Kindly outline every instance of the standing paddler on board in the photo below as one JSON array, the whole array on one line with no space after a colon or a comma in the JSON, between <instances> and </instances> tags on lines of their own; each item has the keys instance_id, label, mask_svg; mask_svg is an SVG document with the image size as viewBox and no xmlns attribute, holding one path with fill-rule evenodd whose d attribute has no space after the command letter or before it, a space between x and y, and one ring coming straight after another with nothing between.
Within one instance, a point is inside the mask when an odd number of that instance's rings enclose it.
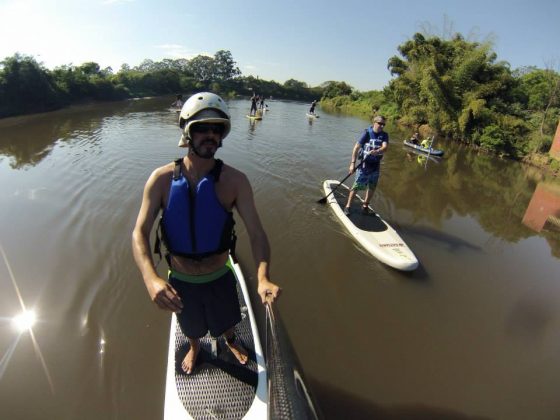
<instances>
[{"instance_id":1,"label":"standing paddler on board","mask_svg":"<svg viewBox=\"0 0 560 420\"><path fill-rule=\"evenodd\" d=\"M185 157L156 169L146 182L142 202L132 237L132 247L135 260L140 270L151 300L162 309L175 312L182 332L188 339L190 348L180 366L188 375L193 372L200 347L199 339L209 332L214 337L224 336L228 348L242 365L248 361L247 351L234 334L234 327L241 319L235 276L227 263L230 251L235 247L233 211L234 207L245 223L257 269L258 292L263 302L277 298L282 290L269 279L270 253L269 243L255 206L252 189L246 175L213 157L231 129L229 109L221 97L204 91L191 96L184 104L179 117L179 125L183 131L179 146L189 148ZM162 210L161 224L163 241L168 251L169 276L167 280L160 277L156 271L149 241L149 236L159 211Z\"/></svg>"},{"instance_id":2,"label":"standing paddler on board","mask_svg":"<svg viewBox=\"0 0 560 420\"><path fill-rule=\"evenodd\" d=\"M380 163L384 153L387 149L389 140L388 134L383 131L385 124L385 117L379 115L374 117L372 126L368 127L362 134L353 148L349 170L349 174L356 170L356 175L355 180L348 197L348 200L344 209L345 215L350 215L350 209L352 201L358 191L367 190L361 210L364 214L369 212L369 203L372 198L379 180L380 172ZM360 165L355 167L357 159L360 152L362 155L362 160Z\"/></svg>"}]
</instances>

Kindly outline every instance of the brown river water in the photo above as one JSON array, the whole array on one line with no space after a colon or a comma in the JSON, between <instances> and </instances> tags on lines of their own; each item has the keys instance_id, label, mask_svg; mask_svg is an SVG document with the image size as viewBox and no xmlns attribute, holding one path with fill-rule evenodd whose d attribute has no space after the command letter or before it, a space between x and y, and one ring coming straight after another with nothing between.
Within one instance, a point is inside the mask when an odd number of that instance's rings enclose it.
<instances>
[{"instance_id":1,"label":"brown river water","mask_svg":"<svg viewBox=\"0 0 560 420\"><path fill-rule=\"evenodd\" d=\"M256 203L273 249L272 278L285 289L277 307L312 392L326 418L425 419L560 419L560 183L514 162L481 155L457 144L437 139L434 147L446 150L444 159L427 161L404 149L399 133L387 127L392 141L383 161L380 183L372 205L399 233L420 260L420 267L410 274L391 269L366 253L352 240L327 206L320 204L322 180L344 178L353 144L368 122L357 118L323 113L314 121L306 120L307 103L272 101L263 120L252 124L246 117L250 101L230 101L234 127L217 156L248 174L254 189ZM152 305L133 260L129 243L144 183L153 169L181 155L176 114L167 110L171 97L75 107L51 113L0 120L0 419L161 419L163 411L169 316ZM250 285L255 288L254 269L245 231L238 219L238 254ZM35 310L37 321L31 331L17 332L12 321L24 308ZM254 298L258 318L264 322L264 311Z\"/></svg>"}]
</instances>

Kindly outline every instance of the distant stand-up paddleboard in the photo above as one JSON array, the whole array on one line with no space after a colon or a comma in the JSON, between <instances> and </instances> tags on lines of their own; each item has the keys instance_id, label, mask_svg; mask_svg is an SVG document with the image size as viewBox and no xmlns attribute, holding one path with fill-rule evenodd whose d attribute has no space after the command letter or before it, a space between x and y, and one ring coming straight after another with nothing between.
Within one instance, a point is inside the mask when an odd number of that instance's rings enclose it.
<instances>
[{"instance_id":1,"label":"distant stand-up paddleboard","mask_svg":"<svg viewBox=\"0 0 560 420\"><path fill-rule=\"evenodd\" d=\"M418 267L418 260L404 241L391 226L370 208L368 213L363 213L361 209L363 201L357 194L349 216L345 215L343 210L347 202L349 189L346 185L342 184L326 199L337 217L356 241L372 255L382 262L398 270L411 271ZM323 184L323 188L326 195L330 194L339 184L338 180L326 180Z\"/></svg>"},{"instance_id":2,"label":"distant stand-up paddleboard","mask_svg":"<svg viewBox=\"0 0 560 420\"><path fill-rule=\"evenodd\" d=\"M319 115L313 113L313 114L308 112L307 114L306 112L306 116L309 118L316 119L314 118L319 118Z\"/></svg>"}]
</instances>

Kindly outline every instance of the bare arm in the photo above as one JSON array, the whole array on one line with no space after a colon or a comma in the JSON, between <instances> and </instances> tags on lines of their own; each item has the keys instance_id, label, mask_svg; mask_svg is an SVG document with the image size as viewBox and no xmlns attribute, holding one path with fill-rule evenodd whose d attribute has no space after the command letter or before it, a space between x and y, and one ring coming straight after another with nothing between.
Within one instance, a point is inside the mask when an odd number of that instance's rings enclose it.
<instances>
[{"instance_id":1,"label":"bare arm","mask_svg":"<svg viewBox=\"0 0 560 420\"><path fill-rule=\"evenodd\" d=\"M142 203L132 235L132 247L134 258L143 278L146 287L152 301L158 305L161 309L165 309L176 312L180 312L182 308L182 304L175 289L166 281L158 276L154 266L152 254L150 248L149 237L155 220L160 210L163 196L164 178L159 170L155 170L152 174L145 185Z\"/></svg>"},{"instance_id":2,"label":"bare arm","mask_svg":"<svg viewBox=\"0 0 560 420\"><path fill-rule=\"evenodd\" d=\"M258 286L258 292L264 304L267 299L273 301L281 294L281 288L270 281L269 271L270 265L270 247L267 236L263 228L255 206L252 189L248 180L244 174L239 173L238 192L235 205L247 229L249 237L254 260L257 268Z\"/></svg>"},{"instance_id":3,"label":"bare arm","mask_svg":"<svg viewBox=\"0 0 560 420\"><path fill-rule=\"evenodd\" d=\"M350 164L349 169L349 173L355 172L354 171L357 158L360 148L361 150L361 145L358 143L356 143L352 151L352 155Z\"/></svg>"},{"instance_id":4,"label":"bare arm","mask_svg":"<svg viewBox=\"0 0 560 420\"><path fill-rule=\"evenodd\" d=\"M370 151L370 154L375 155L380 154L386 151L388 147L388 142L384 141L383 141L381 147L372 151Z\"/></svg>"}]
</instances>

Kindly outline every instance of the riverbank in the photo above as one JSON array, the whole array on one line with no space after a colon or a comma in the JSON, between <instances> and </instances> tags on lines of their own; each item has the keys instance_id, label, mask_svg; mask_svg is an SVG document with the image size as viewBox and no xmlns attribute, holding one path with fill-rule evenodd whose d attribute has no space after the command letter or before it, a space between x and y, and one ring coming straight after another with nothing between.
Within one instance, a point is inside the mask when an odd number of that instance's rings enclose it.
<instances>
[{"instance_id":1,"label":"riverbank","mask_svg":"<svg viewBox=\"0 0 560 420\"><path fill-rule=\"evenodd\" d=\"M549 175L556 177L560 177L560 161L554 158L547 155L537 154L531 154L521 159L522 163L538 168L544 171Z\"/></svg>"},{"instance_id":2,"label":"riverbank","mask_svg":"<svg viewBox=\"0 0 560 420\"><path fill-rule=\"evenodd\" d=\"M433 134L433 130L426 124L416 128L407 123L403 123L396 118L396 109L389 104L374 104L371 99L363 98L357 100L353 100L349 96L330 98L325 98L321 100L320 105L323 111L363 118L369 121L375 115L385 115L390 123L406 136L414 131L419 131L422 137L428 137ZM560 177L560 161L546 154L538 153L533 153L517 158L493 151L472 143L458 140L447 139L445 140L454 141L481 152L493 155L501 159L508 159L522 162L524 164L532 166L546 172L549 176Z\"/></svg>"}]
</instances>

